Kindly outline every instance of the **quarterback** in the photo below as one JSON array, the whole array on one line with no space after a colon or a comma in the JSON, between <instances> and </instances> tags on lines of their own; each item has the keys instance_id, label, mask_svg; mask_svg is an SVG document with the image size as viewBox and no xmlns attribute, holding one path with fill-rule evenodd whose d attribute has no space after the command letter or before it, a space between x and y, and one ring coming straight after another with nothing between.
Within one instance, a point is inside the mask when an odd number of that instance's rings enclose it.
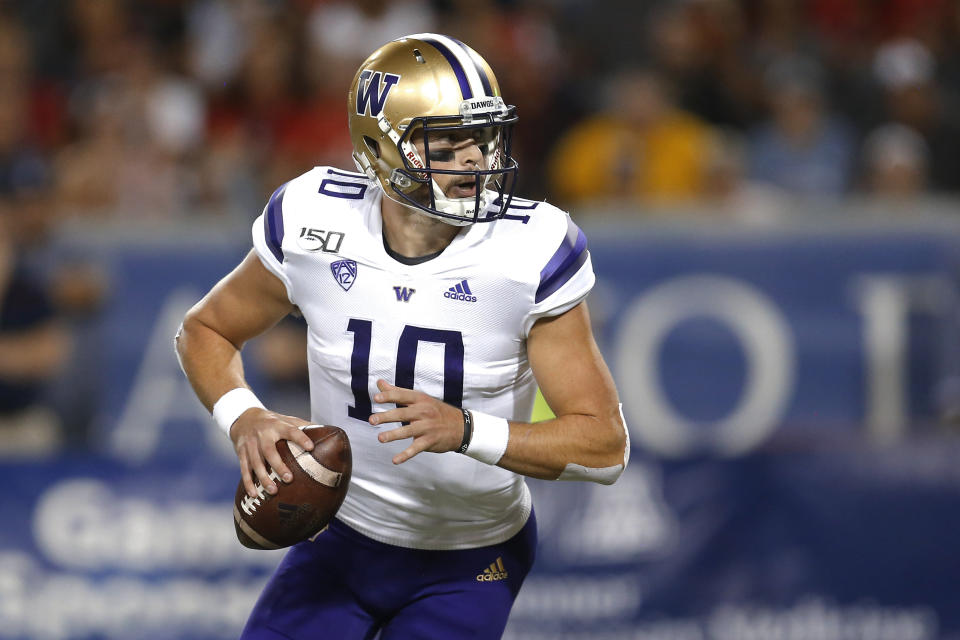
<instances>
[{"instance_id":1,"label":"quarterback","mask_svg":"<svg viewBox=\"0 0 960 640\"><path fill-rule=\"evenodd\" d=\"M516 108L505 103L491 68L475 51L453 38L427 33L403 37L380 48L361 65L350 88L347 105L357 172L319 166L278 188L253 226L253 250L187 314L177 338L178 356L196 393L234 443L245 488L254 496L256 482L275 494L274 476L288 482L292 476L277 454L276 442L286 438L309 450L313 445L298 427L313 423L338 425L348 432L353 452L353 476L347 496L333 523L319 535L290 549L255 606L242 636L246 639L424 639L499 638L535 554L536 528L530 493L522 477L614 483L628 462L629 442L613 380L594 342L584 300L595 282L585 236L566 213L550 205L513 197L518 165L510 153ZM291 313L301 313L307 323L311 402L310 421L268 411L245 384L240 353L243 344ZM534 424L529 422L538 386L557 418Z\"/></svg>"}]
</instances>

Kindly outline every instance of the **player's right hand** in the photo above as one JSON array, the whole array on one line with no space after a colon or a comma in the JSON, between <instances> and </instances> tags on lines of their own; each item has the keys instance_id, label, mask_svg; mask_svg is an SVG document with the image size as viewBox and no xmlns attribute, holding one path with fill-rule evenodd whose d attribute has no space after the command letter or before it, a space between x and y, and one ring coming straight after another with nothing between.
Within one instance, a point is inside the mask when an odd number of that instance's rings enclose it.
<instances>
[{"instance_id":1,"label":"player's right hand","mask_svg":"<svg viewBox=\"0 0 960 640\"><path fill-rule=\"evenodd\" d=\"M277 442L281 440L291 440L307 451L313 450L313 441L299 428L312 423L296 417L279 414L265 409L251 408L241 414L231 427L230 433L240 464L242 479L247 495L257 497L255 485L257 481L270 494L275 494L278 490L270 473L271 468L285 482L290 483L293 478L292 472L283 462L276 447Z\"/></svg>"}]
</instances>

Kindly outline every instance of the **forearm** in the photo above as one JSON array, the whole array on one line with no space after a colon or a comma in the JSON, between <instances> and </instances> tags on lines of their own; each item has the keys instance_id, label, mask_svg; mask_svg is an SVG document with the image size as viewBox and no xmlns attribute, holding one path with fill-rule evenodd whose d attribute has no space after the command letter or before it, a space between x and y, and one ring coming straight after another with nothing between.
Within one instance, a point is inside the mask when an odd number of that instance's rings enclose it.
<instances>
[{"instance_id":1,"label":"forearm","mask_svg":"<svg viewBox=\"0 0 960 640\"><path fill-rule=\"evenodd\" d=\"M626 432L618 410L613 410L609 415L601 416L574 414L566 415L547 421L535 423L510 422L506 451L497 465L523 475L543 479L556 480L575 465L589 469L610 469L626 463Z\"/></svg>"},{"instance_id":2,"label":"forearm","mask_svg":"<svg viewBox=\"0 0 960 640\"><path fill-rule=\"evenodd\" d=\"M240 350L247 341L265 332L291 311L293 307L287 298L284 285L264 268L252 250L240 265L223 279L187 313L176 339L176 350L184 372L201 402L210 411L223 394L238 387L246 387Z\"/></svg>"},{"instance_id":3,"label":"forearm","mask_svg":"<svg viewBox=\"0 0 960 640\"><path fill-rule=\"evenodd\" d=\"M626 466L629 452L629 438L622 416L616 387L592 335L586 304L581 303L560 315L542 318L533 325L527 340L527 351L532 370L545 400L557 416L554 420L531 424L511 423L504 453L497 461L500 466L531 477L566 480L583 480L609 484L615 481Z\"/></svg>"},{"instance_id":4,"label":"forearm","mask_svg":"<svg viewBox=\"0 0 960 640\"><path fill-rule=\"evenodd\" d=\"M214 403L226 392L238 387L246 387L240 349L220 334L196 318L188 315L176 337L176 349L183 371L199 399L208 410L212 410Z\"/></svg>"}]
</instances>

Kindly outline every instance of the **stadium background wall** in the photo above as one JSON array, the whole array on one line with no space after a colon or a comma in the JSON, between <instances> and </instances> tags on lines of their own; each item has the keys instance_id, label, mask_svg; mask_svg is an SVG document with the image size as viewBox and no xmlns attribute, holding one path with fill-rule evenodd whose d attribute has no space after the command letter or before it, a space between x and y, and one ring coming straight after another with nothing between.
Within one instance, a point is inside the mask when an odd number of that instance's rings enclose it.
<instances>
[{"instance_id":1,"label":"stadium background wall","mask_svg":"<svg viewBox=\"0 0 960 640\"><path fill-rule=\"evenodd\" d=\"M531 481L541 532L539 559L512 615L507 637L512 640L636 639L707 640L782 638L926 640L960 638L960 573L959 444L950 422L960 361L956 337L960 225L949 219L864 224L855 217L786 228L748 229L728 225L636 224L583 216L598 281L590 302L597 338L618 382L633 443L631 466L614 487ZM278 554L245 550L234 539L230 507L237 476L231 449L187 387L170 345L182 313L246 252L246 241L209 228L168 239L155 230L116 232L88 229L64 235L54 250L98 254L112 277L110 304L84 338L96 341L103 410L88 451L67 451L45 460L2 462L6 486L0 518L0 639L131 638L192 640L235 637ZM251 384L271 403L262 373L251 367Z\"/></svg>"}]
</instances>

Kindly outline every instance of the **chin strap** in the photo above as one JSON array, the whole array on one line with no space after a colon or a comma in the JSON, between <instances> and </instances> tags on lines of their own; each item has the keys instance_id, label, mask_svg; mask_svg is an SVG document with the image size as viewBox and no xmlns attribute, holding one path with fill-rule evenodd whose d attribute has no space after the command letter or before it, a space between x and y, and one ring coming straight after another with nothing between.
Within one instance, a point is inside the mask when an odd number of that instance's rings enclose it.
<instances>
[{"instance_id":1,"label":"chin strap","mask_svg":"<svg viewBox=\"0 0 960 640\"><path fill-rule=\"evenodd\" d=\"M439 187L435 180L431 180L436 209L446 214L456 216L457 220L440 216L434 216L456 226L463 226L473 223L479 214L474 208L477 203L476 197L462 198L448 198ZM490 194L485 188L480 194L479 203L479 210L482 211L486 209L490 201Z\"/></svg>"}]
</instances>

